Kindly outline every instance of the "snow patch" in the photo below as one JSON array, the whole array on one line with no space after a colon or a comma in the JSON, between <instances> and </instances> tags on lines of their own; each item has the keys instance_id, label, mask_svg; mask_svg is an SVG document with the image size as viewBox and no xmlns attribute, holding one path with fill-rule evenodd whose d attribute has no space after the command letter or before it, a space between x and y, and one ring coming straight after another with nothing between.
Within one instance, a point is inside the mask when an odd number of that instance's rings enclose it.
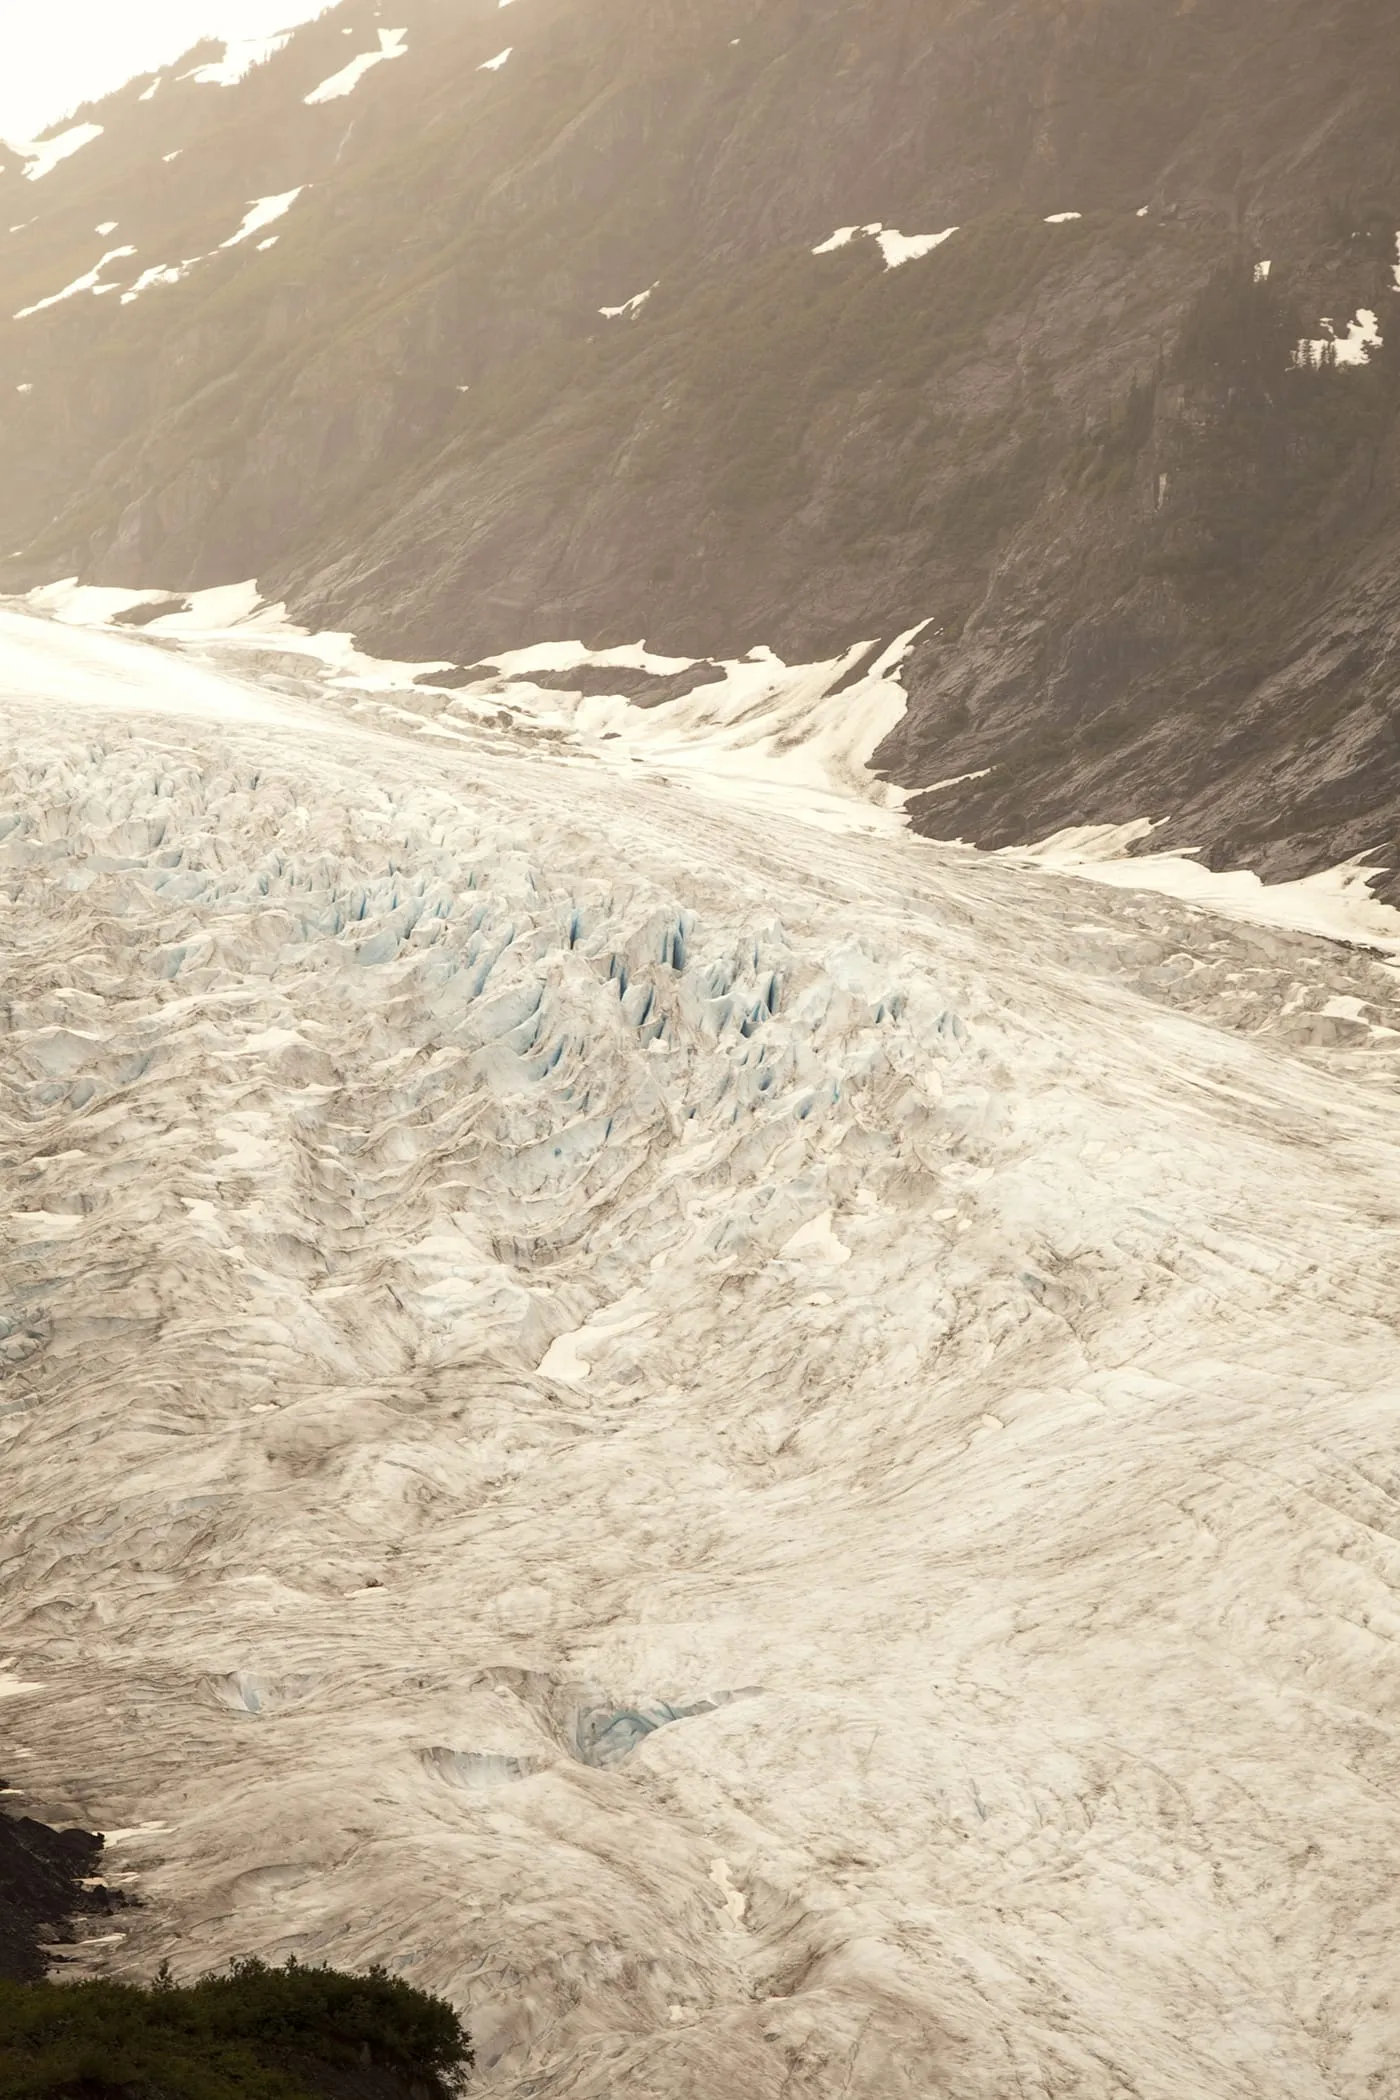
<instances>
[{"instance_id":1,"label":"snow patch","mask_svg":"<svg viewBox=\"0 0 1400 2100\"><path fill-rule=\"evenodd\" d=\"M236 87L255 67L264 63L291 42L293 31L284 31L268 36L227 41L223 59L200 66L179 77L200 84L222 87ZM147 93L154 94L154 87Z\"/></svg>"},{"instance_id":2,"label":"snow patch","mask_svg":"<svg viewBox=\"0 0 1400 2100\"><path fill-rule=\"evenodd\" d=\"M65 625L80 626L99 626L107 624L118 615L141 605L158 602L169 594L156 591L79 584L75 577L47 586L42 586L30 593L26 601L35 610Z\"/></svg>"},{"instance_id":3,"label":"snow patch","mask_svg":"<svg viewBox=\"0 0 1400 2100\"><path fill-rule=\"evenodd\" d=\"M221 249L231 249L286 214L303 191L304 185L287 192L257 199L249 206L241 225L235 234L220 244Z\"/></svg>"},{"instance_id":4,"label":"snow patch","mask_svg":"<svg viewBox=\"0 0 1400 2100\"><path fill-rule=\"evenodd\" d=\"M175 284L183 280L198 263L206 258L198 256L185 260L176 265L155 265L144 270L122 294L121 303L125 305L134 302L147 290L157 285Z\"/></svg>"},{"instance_id":5,"label":"snow patch","mask_svg":"<svg viewBox=\"0 0 1400 2100\"><path fill-rule=\"evenodd\" d=\"M1300 341L1295 354L1295 361L1299 366L1315 365L1331 354L1338 367L1359 367L1369 363L1371 350L1381 347L1383 340L1377 316L1372 310L1362 308L1348 325L1344 335L1338 335L1333 320L1323 316L1320 324L1325 333L1319 338Z\"/></svg>"},{"instance_id":6,"label":"snow patch","mask_svg":"<svg viewBox=\"0 0 1400 2100\"><path fill-rule=\"evenodd\" d=\"M352 93L369 71L381 63L407 55L406 42L408 28L386 30L381 28L378 32L380 48L376 51L361 54L303 98L307 105L314 106L345 97Z\"/></svg>"},{"instance_id":7,"label":"snow patch","mask_svg":"<svg viewBox=\"0 0 1400 2100\"><path fill-rule=\"evenodd\" d=\"M94 267L57 293L16 312L14 318L19 320L48 309L84 292L116 290L116 286L99 284L101 273L111 261L135 255L136 251L131 245L108 250Z\"/></svg>"},{"instance_id":8,"label":"snow patch","mask_svg":"<svg viewBox=\"0 0 1400 2100\"><path fill-rule=\"evenodd\" d=\"M828 662L789 665L768 648L757 648L745 659L713 663L711 681L660 707L639 705L630 697L555 690L532 685L531 674L586 669L642 670L664 679L697 668L696 660L662 656L640 643L593 651L576 641L543 643L482 659L487 674L467 686L441 689L447 721L497 723L504 707L527 733L551 736L610 769L653 773L688 782L706 795L835 831L898 831L906 827L903 807L914 791L872 777L868 765L875 751L904 716L908 699L899 675L925 621L868 660L875 644L866 640ZM345 696L398 692L416 681L425 695L444 663L396 664L360 653L349 634L310 634L287 618L283 606L262 604L255 582L193 593L180 611L154 619L142 632L151 639L197 637L254 652L271 646L320 666ZM179 594L93 590L71 578L28 594L27 605L69 625L103 626L128 607Z\"/></svg>"},{"instance_id":9,"label":"snow patch","mask_svg":"<svg viewBox=\"0 0 1400 2100\"><path fill-rule=\"evenodd\" d=\"M824 241L812 249L813 255L820 256L837 251L848 245L860 235L873 236L882 231L882 222L873 222L862 226L854 225L840 227Z\"/></svg>"},{"instance_id":10,"label":"snow patch","mask_svg":"<svg viewBox=\"0 0 1400 2100\"><path fill-rule=\"evenodd\" d=\"M839 831L901 829L909 791L871 777L868 761L905 714L907 698L899 673L925 622L901 635L854 679L852 675L876 645L865 641L826 663L789 665L769 649L757 649L746 659L712 663L710 680L662 706L642 706L629 697L557 691L529 684L529 673L629 667L669 677L696 664L652 655L642 644L590 652L579 643L545 644L484 659L503 676L453 690L454 713L494 719L503 705L532 730L561 735L611 768L647 770L687 781L706 794Z\"/></svg>"},{"instance_id":11,"label":"snow patch","mask_svg":"<svg viewBox=\"0 0 1400 2100\"><path fill-rule=\"evenodd\" d=\"M865 225L841 227L811 251L814 255L821 256L840 250L862 237L875 239L880 246L887 271L899 268L932 252L953 236L960 228L951 226L936 234L906 235L879 222L873 222Z\"/></svg>"},{"instance_id":12,"label":"snow patch","mask_svg":"<svg viewBox=\"0 0 1400 2100\"><path fill-rule=\"evenodd\" d=\"M960 229L952 225L938 233L912 236L906 236L893 229L884 229L876 235L887 269L892 270L928 255L949 239Z\"/></svg>"},{"instance_id":13,"label":"snow patch","mask_svg":"<svg viewBox=\"0 0 1400 2100\"><path fill-rule=\"evenodd\" d=\"M216 634L252 619L264 605L254 579L238 583L210 587L186 595L184 610L164 616L147 631L171 635L191 635Z\"/></svg>"},{"instance_id":14,"label":"snow patch","mask_svg":"<svg viewBox=\"0 0 1400 2100\"><path fill-rule=\"evenodd\" d=\"M1005 849L999 857L1058 869L1110 887L1150 891L1171 896L1230 918L1344 942L1367 944L1400 956L1400 912L1371 895L1371 885L1384 870L1364 865L1360 856L1331 869L1291 881L1268 884L1250 870L1214 872L1192 857L1194 849L1130 856L1128 849L1149 837L1160 820L1140 819L1117 825L1090 825L1066 828L1032 847Z\"/></svg>"},{"instance_id":15,"label":"snow patch","mask_svg":"<svg viewBox=\"0 0 1400 2100\"><path fill-rule=\"evenodd\" d=\"M1083 215L1077 211L1065 211L1046 216L1044 223L1054 225L1069 223L1080 220Z\"/></svg>"},{"instance_id":16,"label":"snow patch","mask_svg":"<svg viewBox=\"0 0 1400 2100\"><path fill-rule=\"evenodd\" d=\"M62 162L102 135L103 127L97 124L87 123L73 126L51 139L27 142L13 142L13 149L25 159L24 177L31 182L41 180Z\"/></svg>"},{"instance_id":17,"label":"snow patch","mask_svg":"<svg viewBox=\"0 0 1400 2100\"><path fill-rule=\"evenodd\" d=\"M624 317L634 318L648 302L657 288L657 283L617 306L599 308L600 315L610 319Z\"/></svg>"},{"instance_id":18,"label":"snow patch","mask_svg":"<svg viewBox=\"0 0 1400 2100\"><path fill-rule=\"evenodd\" d=\"M483 63L478 69L495 72L503 68L512 55L514 47L507 47L493 58Z\"/></svg>"},{"instance_id":19,"label":"snow patch","mask_svg":"<svg viewBox=\"0 0 1400 2100\"><path fill-rule=\"evenodd\" d=\"M13 695L44 689L64 705L265 725L297 719L295 714L266 695L171 656L164 661L139 638L103 631L101 623L73 618L44 621L0 606L0 690ZM127 602L147 602L159 593L124 593Z\"/></svg>"},{"instance_id":20,"label":"snow patch","mask_svg":"<svg viewBox=\"0 0 1400 2100\"><path fill-rule=\"evenodd\" d=\"M150 621L142 631L145 636L216 642L252 652L275 646L279 653L302 656L357 692L400 691L416 679L451 667L441 660L395 664L360 653L349 633L310 633L287 618L284 604L264 602L254 579L187 593L165 589L129 590L83 585L73 577L30 591L23 602L37 612L66 626L97 628L108 626L118 614L135 606L175 600L180 608Z\"/></svg>"}]
</instances>

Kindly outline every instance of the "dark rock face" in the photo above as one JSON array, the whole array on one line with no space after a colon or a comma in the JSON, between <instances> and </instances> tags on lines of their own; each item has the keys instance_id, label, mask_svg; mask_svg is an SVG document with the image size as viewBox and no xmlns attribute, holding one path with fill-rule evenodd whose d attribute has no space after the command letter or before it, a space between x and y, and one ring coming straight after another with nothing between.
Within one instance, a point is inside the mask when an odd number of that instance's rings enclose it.
<instances>
[{"instance_id":1,"label":"dark rock face","mask_svg":"<svg viewBox=\"0 0 1400 2100\"><path fill-rule=\"evenodd\" d=\"M472 661L527 642L575 636L705 658L764 644L810 658L930 622L909 665L910 714L879 760L913 786L979 775L913 804L920 827L999 846L1079 822L1166 819L1155 837L1278 877L1369 850L1400 860L1394 572L1400 549L1400 52L1390 0L1086 1L1051 11L1030 0L598 0L537 0L519 25L486 0L408 0L407 57L377 66L348 98L307 106L304 95L377 36L366 0L348 0L232 90L171 78L147 104L134 86L95 111L104 136L32 186L12 163L0 180L0 216L25 226L0 253L0 312L18 313L92 267L106 220L138 251L120 270L203 259L133 301L83 294L0 328L0 532L10 587L60 574L181 590L254 574L299 615L407 655ZM1363 366L1300 372L1294 351L1367 310L1386 339ZM871 238L814 256L836 226L879 222L912 235L960 229L932 253L891 271ZM270 246L223 247L254 197L302 187ZM511 33L518 46L500 70L481 70Z\"/></svg>"},{"instance_id":2,"label":"dark rock face","mask_svg":"<svg viewBox=\"0 0 1400 2100\"><path fill-rule=\"evenodd\" d=\"M107 1914L124 1903L119 1893L94 1884L103 1848L102 1837L78 1830L56 1830L34 1819L0 1815L0 1977L21 1982L41 1980L51 1966L43 1945L73 1939L71 1920L80 1913Z\"/></svg>"}]
</instances>

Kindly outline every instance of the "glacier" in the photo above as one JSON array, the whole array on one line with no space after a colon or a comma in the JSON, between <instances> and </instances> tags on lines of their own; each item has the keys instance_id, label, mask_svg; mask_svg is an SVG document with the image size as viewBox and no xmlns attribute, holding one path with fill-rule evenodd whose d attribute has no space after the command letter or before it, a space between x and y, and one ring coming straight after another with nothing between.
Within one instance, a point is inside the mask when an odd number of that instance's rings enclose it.
<instances>
[{"instance_id":1,"label":"glacier","mask_svg":"<svg viewBox=\"0 0 1400 2100\"><path fill-rule=\"evenodd\" d=\"M1380 954L913 838L881 783L856 780L896 701L900 643L834 699L831 676L784 683L761 655L636 726L611 701L479 684L455 696L279 630L205 631L179 612L127 637L53 616L0 608L4 1253L0 1268L0 1764L29 1807L105 1830L115 1878L144 1901L75 1955L72 1972L204 1968L244 1952L388 1964L461 2005L477 2037L483 2095L742 2097L1373 2095L1394 2075L1400 1527L1395 968Z\"/></svg>"}]
</instances>

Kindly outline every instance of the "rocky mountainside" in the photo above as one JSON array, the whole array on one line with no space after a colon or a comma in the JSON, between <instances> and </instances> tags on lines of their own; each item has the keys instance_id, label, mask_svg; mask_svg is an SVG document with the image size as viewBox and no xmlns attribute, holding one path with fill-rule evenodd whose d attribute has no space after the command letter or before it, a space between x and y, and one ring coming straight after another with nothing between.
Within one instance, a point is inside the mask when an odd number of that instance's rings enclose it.
<instances>
[{"instance_id":1,"label":"rocky mountainside","mask_svg":"<svg viewBox=\"0 0 1400 2100\"><path fill-rule=\"evenodd\" d=\"M73 118L58 144L0 155L0 575L9 590L60 576L178 590L255 575L298 616L404 654L461 661L555 637L730 657L761 643L812 660L927 623L905 673L910 710L879 756L926 832L1003 846L1078 824L1164 819L1155 837L1277 878L1369 852L1400 863L1400 741L1391 689L1400 628L1391 581L1400 548L1400 48L1388 0L608 0L349 0L266 51L204 49Z\"/></svg>"}]
</instances>

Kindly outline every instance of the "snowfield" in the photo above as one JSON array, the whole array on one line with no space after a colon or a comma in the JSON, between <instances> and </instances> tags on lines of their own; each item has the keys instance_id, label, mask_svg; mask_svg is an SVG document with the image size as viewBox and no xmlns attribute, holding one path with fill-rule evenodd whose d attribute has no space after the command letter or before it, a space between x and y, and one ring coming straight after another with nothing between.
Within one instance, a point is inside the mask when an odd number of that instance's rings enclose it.
<instances>
[{"instance_id":1,"label":"snowfield","mask_svg":"<svg viewBox=\"0 0 1400 2100\"><path fill-rule=\"evenodd\" d=\"M801 766L801 723L743 745L747 689L725 672L712 782L695 736L645 746L618 714L587 748L506 694L455 701L277 632L112 634L0 611L0 937L4 958L0 1451L0 1767L35 1807L107 1830L111 1866L142 1899L77 1964L190 1973L242 1952L389 1963L469 2012L487 2095L687 2100L1368 2097L1392 2089L1399 2037L1400 1673L1400 1152L1393 1109L1400 986L1376 956L912 839L878 792L844 828L829 817L852 760L813 691L832 786ZM897 655L843 697L882 719Z\"/></svg>"}]
</instances>

